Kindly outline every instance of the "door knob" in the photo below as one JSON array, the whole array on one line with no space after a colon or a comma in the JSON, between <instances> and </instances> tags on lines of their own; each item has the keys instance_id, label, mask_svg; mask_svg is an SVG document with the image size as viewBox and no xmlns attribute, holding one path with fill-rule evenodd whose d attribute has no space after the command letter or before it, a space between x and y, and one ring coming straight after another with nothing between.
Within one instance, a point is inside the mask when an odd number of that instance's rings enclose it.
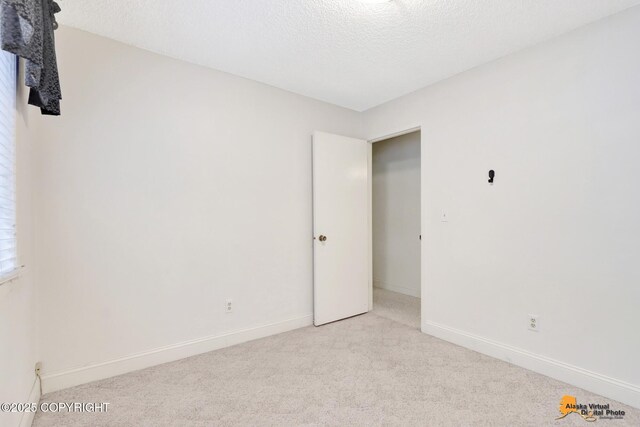
<instances>
[{"instance_id":1,"label":"door knob","mask_svg":"<svg viewBox=\"0 0 640 427\"><path fill-rule=\"evenodd\" d=\"M323 242L327 240L327 237L323 235L320 235L319 237L319 241Z\"/></svg>"}]
</instances>

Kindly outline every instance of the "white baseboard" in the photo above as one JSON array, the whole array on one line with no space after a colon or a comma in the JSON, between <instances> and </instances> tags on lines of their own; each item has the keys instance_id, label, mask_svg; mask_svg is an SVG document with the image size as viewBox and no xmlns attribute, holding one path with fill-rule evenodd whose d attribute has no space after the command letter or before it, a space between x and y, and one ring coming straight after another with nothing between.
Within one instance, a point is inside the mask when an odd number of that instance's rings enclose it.
<instances>
[{"instance_id":1,"label":"white baseboard","mask_svg":"<svg viewBox=\"0 0 640 427\"><path fill-rule=\"evenodd\" d=\"M420 289L415 289L407 287L395 285L390 284L382 281L374 280L373 285L374 287L383 289L419 298L421 297L420 293Z\"/></svg>"},{"instance_id":2,"label":"white baseboard","mask_svg":"<svg viewBox=\"0 0 640 427\"><path fill-rule=\"evenodd\" d=\"M462 331L425 320L422 323L422 332L464 347L496 358L584 389L618 401L636 408L640 408L640 386L628 383L575 366L494 341Z\"/></svg>"},{"instance_id":3,"label":"white baseboard","mask_svg":"<svg viewBox=\"0 0 640 427\"><path fill-rule=\"evenodd\" d=\"M40 398L40 380L36 377L29 395L28 400L24 403L30 403L39 404ZM35 412L24 412L22 415L19 426L22 427L31 427L35 416Z\"/></svg>"},{"instance_id":4,"label":"white baseboard","mask_svg":"<svg viewBox=\"0 0 640 427\"><path fill-rule=\"evenodd\" d=\"M312 325L314 316L310 314L284 321L236 331L220 335L201 338L163 347L101 363L60 372L42 374L42 384L43 394L123 374L215 350L245 342L269 336Z\"/></svg>"}]
</instances>

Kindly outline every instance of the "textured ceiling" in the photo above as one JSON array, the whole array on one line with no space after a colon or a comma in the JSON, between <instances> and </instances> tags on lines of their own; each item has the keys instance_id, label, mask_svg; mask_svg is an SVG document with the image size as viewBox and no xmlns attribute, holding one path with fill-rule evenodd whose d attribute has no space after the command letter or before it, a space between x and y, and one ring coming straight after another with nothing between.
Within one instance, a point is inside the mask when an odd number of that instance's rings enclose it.
<instances>
[{"instance_id":1,"label":"textured ceiling","mask_svg":"<svg viewBox=\"0 0 640 427\"><path fill-rule=\"evenodd\" d=\"M311 97L361 111L471 68L637 4L640 0L397 0L375 4L356 0L62 0L59 22L142 48L248 78Z\"/></svg>"}]
</instances>

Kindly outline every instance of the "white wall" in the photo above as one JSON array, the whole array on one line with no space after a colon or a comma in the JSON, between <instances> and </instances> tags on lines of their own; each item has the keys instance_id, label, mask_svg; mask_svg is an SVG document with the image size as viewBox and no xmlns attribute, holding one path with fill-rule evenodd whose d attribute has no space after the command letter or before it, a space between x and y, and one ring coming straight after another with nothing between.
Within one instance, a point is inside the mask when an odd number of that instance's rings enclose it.
<instances>
[{"instance_id":1,"label":"white wall","mask_svg":"<svg viewBox=\"0 0 640 427\"><path fill-rule=\"evenodd\" d=\"M373 277L374 286L416 297L420 297L420 183L420 131L374 143L372 160L373 190L372 206L373 214Z\"/></svg>"},{"instance_id":2,"label":"white wall","mask_svg":"<svg viewBox=\"0 0 640 427\"><path fill-rule=\"evenodd\" d=\"M640 407L640 342L638 338L640 297L640 190L640 6L470 71L365 112L366 136L373 138L422 125L422 224L423 228L422 277L422 330L574 383ZM527 330L528 313L540 315L541 330L538 334ZM495 186L487 185L487 170L496 169ZM442 209L449 213L449 223L439 222Z\"/></svg>"},{"instance_id":3,"label":"white wall","mask_svg":"<svg viewBox=\"0 0 640 427\"><path fill-rule=\"evenodd\" d=\"M35 365L37 361L36 334L36 297L33 282L33 238L32 189L31 176L33 169L32 156L33 142L29 134L30 122L29 113L33 114L33 110L29 110L26 105L27 92L22 84L18 84L18 94L16 124L16 164L17 238L19 262L25 265L17 278L0 286L0 402L25 403L38 398L39 387L36 382ZM10 413L0 412L0 425L5 426L19 425L24 415L20 412ZM23 421L28 424L30 419L30 414L26 414Z\"/></svg>"},{"instance_id":4,"label":"white wall","mask_svg":"<svg viewBox=\"0 0 640 427\"><path fill-rule=\"evenodd\" d=\"M203 352L216 347L217 338L236 330L293 321L293 326L312 323L311 134L315 129L356 137L362 132L360 114L234 76L164 57L70 28L61 28L56 35L64 96L62 116L56 120L39 120L36 170L37 200L39 335L46 391L165 360L154 351L173 352L180 357L197 351L168 348L185 342ZM223 312L226 298L232 298L236 307L229 315ZM146 359L137 364L128 358L134 354ZM114 368L96 366L114 360ZM89 372L75 369L90 366Z\"/></svg>"}]
</instances>

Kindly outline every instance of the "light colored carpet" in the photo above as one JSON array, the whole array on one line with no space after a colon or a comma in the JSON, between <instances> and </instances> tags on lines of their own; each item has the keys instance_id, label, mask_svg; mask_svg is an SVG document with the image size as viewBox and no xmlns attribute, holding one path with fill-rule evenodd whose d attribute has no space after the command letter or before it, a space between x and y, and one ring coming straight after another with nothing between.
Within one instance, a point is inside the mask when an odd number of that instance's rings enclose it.
<instances>
[{"instance_id":1,"label":"light colored carpet","mask_svg":"<svg viewBox=\"0 0 640 427\"><path fill-rule=\"evenodd\" d=\"M373 288L373 313L391 320L419 329L421 328L420 319L420 299L415 297L402 294L379 288Z\"/></svg>"},{"instance_id":2,"label":"light colored carpet","mask_svg":"<svg viewBox=\"0 0 640 427\"><path fill-rule=\"evenodd\" d=\"M566 394L576 396L579 403L608 403L627 412L624 420L599 420L596 425L640 425L640 411L532 372L460 347L421 333L416 328L375 314L384 305L384 301L374 312L319 327L309 327L108 379L48 394L42 400L49 402L110 402L107 414L57 413L37 413L34 426L295 426L299 425L366 426L384 425L411 426L588 426L576 413L557 421L559 400Z\"/></svg>"}]
</instances>

